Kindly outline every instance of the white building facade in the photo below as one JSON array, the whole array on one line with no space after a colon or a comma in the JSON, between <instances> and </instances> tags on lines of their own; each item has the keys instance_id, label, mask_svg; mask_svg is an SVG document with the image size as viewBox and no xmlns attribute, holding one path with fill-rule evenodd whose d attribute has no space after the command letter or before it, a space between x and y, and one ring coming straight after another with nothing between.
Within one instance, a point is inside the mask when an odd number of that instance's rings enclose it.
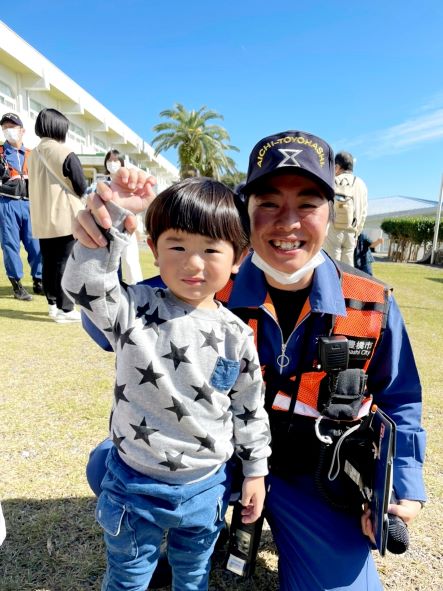
<instances>
[{"instance_id":1,"label":"white building facade","mask_svg":"<svg viewBox=\"0 0 443 591\"><path fill-rule=\"evenodd\" d=\"M157 177L157 187L160 192L179 178L179 170L165 158L160 155L156 156L153 148L93 97L2 22L0 20L0 116L9 111L16 113L21 119L26 130L25 146L32 149L39 141L34 132L35 119L42 108L55 108L69 118L70 124L67 143L81 160L88 181L95 181L97 174L105 173L103 163L105 153L110 149L118 149L125 157L126 161Z\"/></svg>"}]
</instances>

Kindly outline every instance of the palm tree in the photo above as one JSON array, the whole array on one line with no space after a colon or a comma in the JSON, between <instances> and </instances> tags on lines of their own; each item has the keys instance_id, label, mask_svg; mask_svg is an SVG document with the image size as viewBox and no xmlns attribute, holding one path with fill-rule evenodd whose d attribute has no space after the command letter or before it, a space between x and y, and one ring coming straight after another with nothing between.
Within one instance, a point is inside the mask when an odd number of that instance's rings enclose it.
<instances>
[{"instance_id":1,"label":"palm tree","mask_svg":"<svg viewBox=\"0 0 443 591\"><path fill-rule=\"evenodd\" d=\"M181 178L185 178L191 176L202 175L220 178L223 171L230 172L235 171L235 162L224 153L228 150L239 151L236 147L229 144L229 135L225 129L217 125L207 125L207 122L216 119L224 119L221 115L203 106L198 110L188 111L182 104L176 103L173 109L164 110L160 113L161 117L169 118L169 121L157 124L153 129L157 134L151 143L156 150L156 156L162 151L172 148L177 148Z\"/></svg>"}]
</instances>

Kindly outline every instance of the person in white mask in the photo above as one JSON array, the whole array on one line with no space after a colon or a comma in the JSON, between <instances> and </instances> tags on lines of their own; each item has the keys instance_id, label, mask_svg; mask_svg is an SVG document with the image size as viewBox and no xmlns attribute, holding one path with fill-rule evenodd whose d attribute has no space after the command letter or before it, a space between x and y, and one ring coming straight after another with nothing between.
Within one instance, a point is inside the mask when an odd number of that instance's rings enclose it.
<instances>
[{"instance_id":1,"label":"person in white mask","mask_svg":"<svg viewBox=\"0 0 443 591\"><path fill-rule=\"evenodd\" d=\"M272 444L266 511L279 555L280 591L381 591L382 587L370 550L375 540L370 513L363 505L360 489L342 469L337 475L323 459L339 447L335 432L346 433L350 424L356 428L368 418L371 399L397 423L397 444L394 465L393 490L398 501L387 509L410 525L426 499L422 473L425 445L425 433L421 426L421 386L408 336L399 310L388 286L348 266L334 261L321 249L333 216L334 184L334 153L323 139L305 132L290 129L261 139L251 151L246 182L242 192L249 216L252 251L243 262L238 273L218 295L219 299L253 328L266 386L265 405L270 417ZM107 186L100 186L98 193L89 199L88 210L79 213L73 234L84 244L92 248L106 245L98 224L107 229L111 224L105 202L117 197ZM98 495L107 451L114 444L109 440L99 445L91 456L87 471L91 486ZM140 201L129 196L119 202L130 210ZM336 360L334 347L338 342L347 353ZM135 226L134 216L127 216L126 229L131 232ZM95 333L94 338L102 347L107 346ZM252 417L250 410L245 407L245 416ZM86 327L92 337L94 329Z\"/></svg>"},{"instance_id":2,"label":"person in white mask","mask_svg":"<svg viewBox=\"0 0 443 591\"><path fill-rule=\"evenodd\" d=\"M43 295L42 274L42 262L39 241L33 238L32 234L28 190L28 158L31 151L23 146L23 136L25 132L21 119L14 113L6 113L0 118L0 123L5 140L4 144L0 148L0 241L3 252L3 260L6 273L12 285L14 298L25 302L33 299L21 282L24 273L22 261L20 255L20 246L22 242L26 250L33 280L33 289L36 294Z\"/></svg>"},{"instance_id":3,"label":"person in white mask","mask_svg":"<svg viewBox=\"0 0 443 591\"><path fill-rule=\"evenodd\" d=\"M127 247L122 253L121 260L121 267L122 277L125 283L131 285L142 281L143 277L140 263L138 241L136 231L132 235ZM105 168L109 176L109 180L112 180L120 169L125 166L125 160L117 149L112 149L107 152L104 162Z\"/></svg>"}]
</instances>

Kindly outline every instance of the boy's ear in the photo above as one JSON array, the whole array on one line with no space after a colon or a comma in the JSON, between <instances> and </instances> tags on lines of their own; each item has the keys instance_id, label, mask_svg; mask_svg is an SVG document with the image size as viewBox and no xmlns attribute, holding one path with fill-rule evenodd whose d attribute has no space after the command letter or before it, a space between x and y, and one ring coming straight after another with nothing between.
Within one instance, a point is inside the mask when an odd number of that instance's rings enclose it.
<instances>
[{"instance_id":1,"label":"boy's ear","mask_svg":"<svg viewBox=\"0 0 443 591\"><path fill-rule=\"evenodd\" d=\"M240 268L241 264L249 252L249 248L247 246L242 252L238 258L234 263L231 272L234 274L238 273L238 272Z\"/></svg>"},{"instance_id":2,"label":"boy's ear","mask_svg":"<svg viewBox=\"0 0 443 591\"><path fill-rule=\"evenodd\" d=\"M147 243L151 250L154 256L154 265L157 266L158 266L158 260L157 262L158 256L156 247L154 244L151 238L149 236L147 239Z\"/></svg>"}]
</instances>

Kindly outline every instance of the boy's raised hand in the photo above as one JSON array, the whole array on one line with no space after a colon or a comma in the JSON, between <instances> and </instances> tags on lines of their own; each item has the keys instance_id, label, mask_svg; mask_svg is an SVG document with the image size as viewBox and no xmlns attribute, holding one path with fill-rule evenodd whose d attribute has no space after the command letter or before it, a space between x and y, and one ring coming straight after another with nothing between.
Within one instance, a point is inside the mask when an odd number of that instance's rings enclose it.
<instances>
[{"instance_id":1,"label":"boy's raised hand","mask_svg":"<svg viewBox=\"0 0 443 591\"><path fill-rule=\"evenodd\" d=\"M86 247L95 248L106 246L107 242L100 230L99 226L106 229L111 228L111 219L104 203L111 201L135 214L146 210L155 197L153 189L156 183L155 178L137 169L129 169L122 167L116 174L110 186L105 183L97 183L96 192L88 196L85 210L80 211L74 223L73 232L74 237ZM128 216L125 221L125 228L130 234L137 228L137 222L135 216Z\"/></svg>"}]
</instances>

